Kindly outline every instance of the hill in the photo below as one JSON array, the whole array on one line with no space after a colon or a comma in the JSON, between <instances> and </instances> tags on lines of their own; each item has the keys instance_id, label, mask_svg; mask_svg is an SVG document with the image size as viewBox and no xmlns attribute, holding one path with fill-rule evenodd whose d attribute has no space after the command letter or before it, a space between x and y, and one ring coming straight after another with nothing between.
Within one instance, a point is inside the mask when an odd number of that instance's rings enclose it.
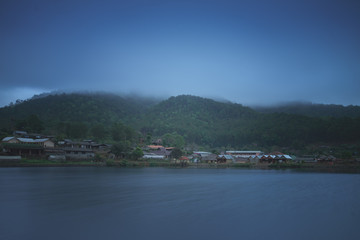
<instances>
[{"instance_id":1,"label":"hill","mask_svg":"<svg viewBox=\"0 0 360 240\"><path fill-rule=\"evenodd\" d=\"M157 136L160 136L166 133L176 133L182 135L188 142L213 146L218 145L221 143L225 144L222 135L227 135L235 129L231 129L243 120L248 121L256 116L256 112L239 104L218 102L213 100L194 96L182 95L181 96L173 97L161 102L148 110L137 124L137 128L144 133L150 133Z\"/></svg>"},{"instance_id":2,"label":"hill","mask_svg":"<svg viewBox=\"0 0 360 240\"><path fill-rule=\"evenodd\" d=\"M337 117L311 116L311 114L300 114L294 110L297 114L273 111L269 113L259 112L239 104L224 102L220 102L210 99L186 95L177 96L161 101L137 97L125 97L109 94L58 94L33 99L0 109L0 124L3 137L15 130L23 130L54 135L60 138L66 137L77 138L94 138L107 142L130 141L134 143L149 142L153 139L161 138L166 140L164 144L184 146L202 146L206 149L264 149L284 148L291 149L307 149L315 145L326 145L330 146L343 144L352 145L357 149L360 143L360 117L337 113Z\"/></svg>"},{"instance_id":3,"label":"hill","mask_svg":"<svg viewBox=\"0 0 360 240\"><path fill-rule=\"evenodd\" d=\"M336 144L352 142L358 142L360 130L360 118L338 117L340 118L322 118L283 113L259 113L249 108L239 104L215 102L214 100L191 96L180 96L176 97L172 97L152 107L146 114L142 121L137 127L142 129L142 132L149 132L157 136L160 136L168 132L175 132L183 136L187 142L194 143L211 147L244 148L279 146L284 146L296 148L303 148L308 145L316 143L329 144Z\"/></svg>"},{"instance_id":4,"label":"hill","mask_svg":"<svg viewBox=\"0 0 360 240\"><path fill-rule=\"evenodd\" d=\"M27 100L14 105L8 106L0 109L0 125L3 132L10 132L14 130L21 130L33 132L44 132L53 135L62 134L69 124L85 125L88 130L94 125L110 126L119 121L126 123L131 122L132 119L153 104L154 100L149 100L133 97L122 97L114 94L94 93L89 94L79 93L68 94L62 93L53 95L37 96L32 99ZM42 126L34 127L28 122L32 120L35 121L41 120Z\"/></svg>"}]
</instances>

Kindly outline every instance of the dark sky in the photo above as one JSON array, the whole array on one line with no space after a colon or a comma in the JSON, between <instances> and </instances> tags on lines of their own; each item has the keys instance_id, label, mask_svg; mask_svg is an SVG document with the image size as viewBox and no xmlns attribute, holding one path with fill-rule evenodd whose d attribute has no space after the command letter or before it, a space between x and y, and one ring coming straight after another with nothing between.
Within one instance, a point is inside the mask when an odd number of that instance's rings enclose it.
<instances>
[{"instance_id":1,"label":"dark sky","mask_svg":"<svg viewBox=\"0 0 360 240\"><path fill-rule=\"evenodd\" d=\"M27 98L38 93L57 90L76 90L107 91L123 93L138 93L153 96L166 96L184 94L223 98L246 105L257 104L270 104L289 101L306 101L360 106L360 1L340 0L250 0L246 1L214 0L181 0L177 1L149 0L114 1L108 0L96 1L58 0L1 0L0 5L0 107L14 100Z\"/></svg>"}]
</instances>

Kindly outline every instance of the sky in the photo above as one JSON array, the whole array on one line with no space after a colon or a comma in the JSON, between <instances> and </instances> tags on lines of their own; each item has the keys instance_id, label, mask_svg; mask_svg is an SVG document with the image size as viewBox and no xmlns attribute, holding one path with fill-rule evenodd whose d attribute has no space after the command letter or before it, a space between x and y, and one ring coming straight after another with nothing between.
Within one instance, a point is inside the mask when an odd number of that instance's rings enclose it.
<instances>
[{"instance_id":1,"label":"sky","mask_svg":"<svg viewBox=\"0 0 360 240\"><path fill-rule=\"evenodd\" d=\"M26 99L43 92L62 91L105 91L124 94L143 94L149 96L173 96L184 94L225 99L246 105L265 105L296 101L302 101L329 104L360 105L360 1L356 0L199 0L100 0L51 0L1 0L0 8L0 107L18 99Z\"/></svg>"}]
</instances>

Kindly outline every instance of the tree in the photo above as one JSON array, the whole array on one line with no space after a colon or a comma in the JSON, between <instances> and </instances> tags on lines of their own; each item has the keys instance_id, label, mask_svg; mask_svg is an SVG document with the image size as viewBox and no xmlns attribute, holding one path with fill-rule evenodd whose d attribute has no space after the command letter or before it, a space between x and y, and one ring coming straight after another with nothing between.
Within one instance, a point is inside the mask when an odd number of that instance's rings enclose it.
<instances>
[{"instance_id":1,"label":"tree","mask_svg":"<svg viewBox=\"0 0 360 240\"><path fill-rule=\"evenodd\" d=\"M78 139L83 138L87 136L88 128L86 124L82 122L76 122L74 123L67 123L66 126L66 134L68 137Z\"/></svg>"},{"instance_id":2,"label":"tree","mask_svg":"<svg viewBox=\"0 0 360 240\"><path fill-rule=\"evenodd\" d=\"M39 133L40 132L44 129L43 123L39 118L37 115L33 114L29 116L28 115L27 121L28 127L30 131L37 132Z\"/></svg>"},{"instance_id":3,"label":"tree","mask_svg":"<svg viewBox=\"0 0 360 240\"><path fill-rule=\"evenodd\" d=\"M131 156L134 160L138 160L140 158L144 155L142 149L138 147L136 148L135 148L131 154Z\"/></svg>"},{"instance_id":4,"label":"tree","mask_svg":"<svg viewBox=\"0 0 360 240\"><path fill-rule=\"evenodd\" d=\"M93 137L97 140L101 140L105 138L107 133L106 132L104 125L100 124L97 124L91 128L91 132Z\"/></svg>"},{"instance_id":5,"label":"tree","mask_svg":"<svg viewBox=\"0 0 360 240\"><path fill-rule=\"evenodd\" d=\"M116 141L128 141L132 142L134 139L135 135L135 131L131 128L127 126L126 126L120 122L114 123L111 129L111 135L113 140Z\"/></svg>"},{"instance_id":6,"label":"tree","mask_svg":"<svg viewBox=\"0 0 360 240\"><path fill-rule=\"evenodd\" d=\"M176 159L180 158L183 154L184 153L180 150L182 149L176 148L174 148L171 153L170 155L172 158L176 158Z\"/></svg>"},{"instance_id":7,"label":"tree","mask_svg":"<svg viewBox=\"0 0 360 240\"><path fill-rule=\"evenodd\" d=\"M131 143L128 141L122 141L115 144L111 147L111 151L116 157L120 158L124 158L128 156L131 150L131 146L130 148Z\"/></svg>"},{"instance_id":8,"label":"tree","mask_svg":"<svg viewBox=\"0 0 360 240\"><path fill-rule=\"evenodd\" d=\"M165 146L170 146L174 147L181 148L185 145L185 141L183 137L175 132L173 133L167 133L161 137Z\"/></svg>"}]
</instances>

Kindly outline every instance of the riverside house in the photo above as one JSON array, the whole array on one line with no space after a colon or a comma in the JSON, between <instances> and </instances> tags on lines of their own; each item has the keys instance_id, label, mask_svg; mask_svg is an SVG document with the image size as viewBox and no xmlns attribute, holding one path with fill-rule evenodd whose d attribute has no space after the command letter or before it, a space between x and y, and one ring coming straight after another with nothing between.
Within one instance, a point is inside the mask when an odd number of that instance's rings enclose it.
<instances>
[{"instance_id":1,"label":"riverside house","mask_svg":"<svg viewBox=\"0 0 360 240\"><path fill-rule=\"evenodd\" d=\"M80 160L91 159L95 157L94 149L96 149L97 148L99 144L94 143L91 141L89 141L75 142L69 139L66 139L62 141L57 142L59 146L63 151L67 160Z\"/></svg>"},{"instance_id":2,"label":"riverside house","mask_svg":"<svg viewBox=\"0 0 360 240\"><path fill-rule=\"evenodd\" d=\"M166 147L159 145L149 145L145 147L144 146L143 151L144 153L143 158L148 159L169 159L172 151L175 148L171 147Z\"/></svg>"},{"instance_id":3,"label":"riverside house","mask_svg":"<svg viewBox=\"0 0 360 240\"><path fill-rule=\"evenodd\" d=\"M48 149L54 148L55 146L54 142L47 138L34 139L30 138L10 137L4 137L6 138L2 139L3 153L7 155L15 155L27 157L36 156L40 156L45 155L45 150Z\"/></svg>"},{"instance_id":4,"label":"riverside house","mask_svg":"<svg viewBox=\"0 0 360 240\"><path fill-rule=\"evenodd\" d=\"M292 157L288 155L284 154L280 154L276 155L268 154L270 155L265 155L259 156L259 163L286 163L290 161L292 161Z\"/></svg>"}]
</instances>

